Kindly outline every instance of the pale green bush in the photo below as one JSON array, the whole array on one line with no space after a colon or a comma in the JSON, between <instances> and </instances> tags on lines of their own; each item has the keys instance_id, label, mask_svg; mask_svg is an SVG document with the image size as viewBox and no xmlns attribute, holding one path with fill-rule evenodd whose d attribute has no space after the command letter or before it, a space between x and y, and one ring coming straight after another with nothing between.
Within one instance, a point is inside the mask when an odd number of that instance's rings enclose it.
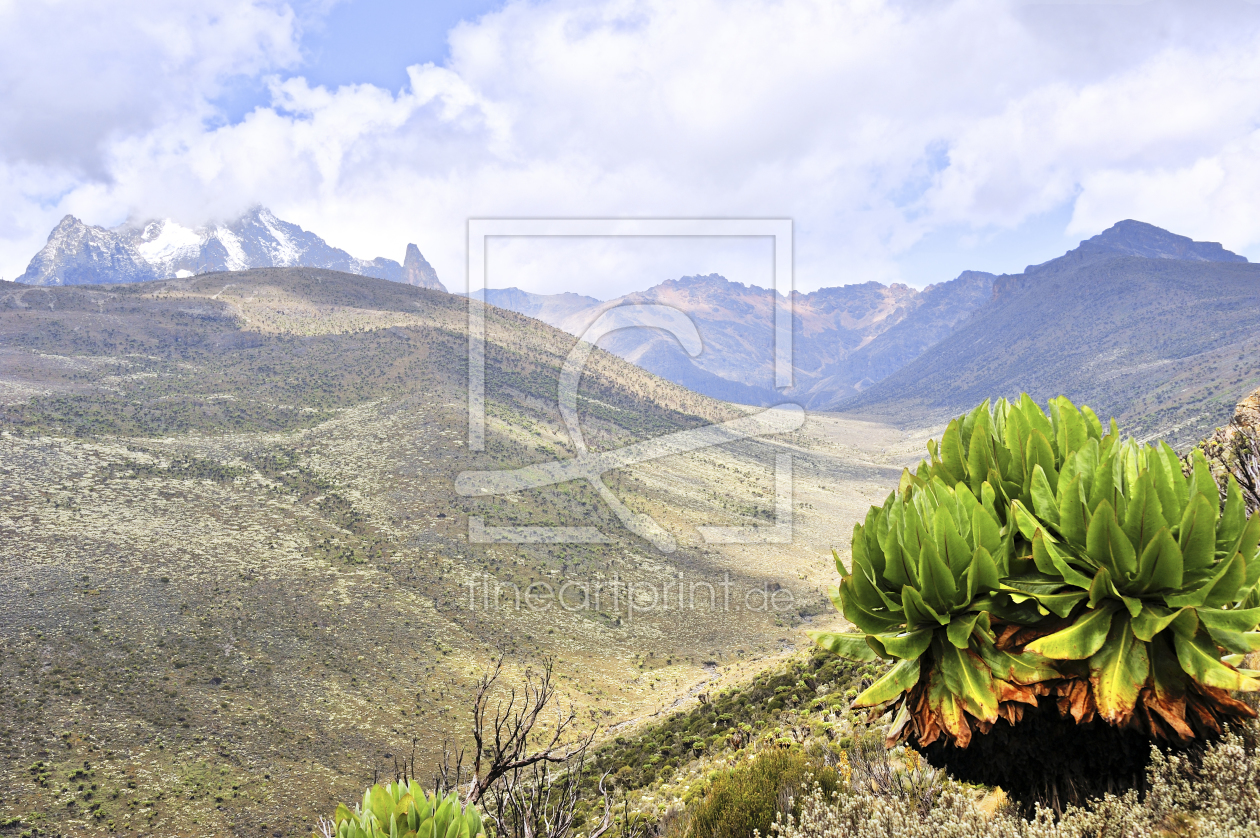
<instances>
[{"instance_id":1,"label":"pale green bush","mask_svg":"<svg viewBox=\"0 0 1260 838\"><path fill-rule=\"evenodd\" d=\"M1186 756L1167 756L1154 748L1148 775L1149 788L1143 800L1134 790L1120 797L1108 796L1082 807L1069 807L1057 821L1049 810L1039 808L1032 820L1025 820L1008 807L991 814L981 808L976 791L952 782L947 784L929 808L923 808L921 796L873 792L853 784L830 797L817 787L796 808L800 816L782 818L771 829L780 838L1190 838L1260 838L1260 770L1240 736L1230 733L1209 748L1196 768Z\"/></svg>"}]
</instances>

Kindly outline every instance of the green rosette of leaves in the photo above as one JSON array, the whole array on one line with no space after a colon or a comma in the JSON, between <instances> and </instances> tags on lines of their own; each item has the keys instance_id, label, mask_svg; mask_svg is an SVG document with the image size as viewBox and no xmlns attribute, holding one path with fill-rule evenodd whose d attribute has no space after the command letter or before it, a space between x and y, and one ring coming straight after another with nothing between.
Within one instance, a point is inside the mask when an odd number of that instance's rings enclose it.
<instances>
[{"instance_id":1,"label":"green rosette of leaves","mask_svg":"<svg viewBox=\"0 0 1260 838\"><path fill-rule=\"evenodd\" d=\"M485 831L481 816L474 805L461 806L457 795L453 792L444 797L426 793L416 781L371 786L365 791L362 804L352 811L344 804L339 805L332 820L332 834L338 838L473 838L484 837Z\"/></svg>"},{"instance_id":2,"label":"green rosette of leaves","mask_svg":"<svg viewBox=\"0 0 1260 838\"><path fill-rule=\"evenodd\" d=\"M857 699L854 706L899 710L890 738L901 739L913 731L923 746L942 736L964 748L975 729L985 733L1000 716L1013 724L1042 696L1055 696L1060 710L1082 723L1098 717L1115 726L1137 724L1153 736L1186 739L1253 711L1228 693L1260 689L1255 673L1238 667L1243 655L1259 648L1260 515L1246 517L1240 489L1231 477L1222 493L1198 451L1186 465L1166 443L1152 446L1122 440L1113 419L1106 433L1094 413L1061 397L1050 402L1047 414L1025 394L1017 404L987 402L952 422L914 473L905 471L898 491L854 529L851 573L836 559L842 580L832 599L859 634L813 633L818 644L850 659L891 659L892 669Z\"/></svg>"}]
</instances>

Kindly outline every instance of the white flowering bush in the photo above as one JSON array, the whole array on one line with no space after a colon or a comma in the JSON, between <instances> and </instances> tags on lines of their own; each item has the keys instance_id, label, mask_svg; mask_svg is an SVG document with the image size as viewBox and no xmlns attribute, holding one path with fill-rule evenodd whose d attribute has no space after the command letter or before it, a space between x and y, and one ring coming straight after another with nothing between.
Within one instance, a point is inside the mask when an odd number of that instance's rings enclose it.
<instances>
[{"instance_id":1,"label":"white flowering bush","mask_svg":"<svg viewBox=\"0 0 1260 838\"><path fill-rule=\"evenodd\" d=\"M1231 732L1209 747L1197 765L1185 755L1167 755L1153 747L1148 775L1149 788L1142 799L1135 790L1120 796L1108 795L1081 807L1069 807L1059 816L1040 806L1029 820L1009 806L987 807L974 789L949 781L926 810L921 796L883 793L853 784L828 797L818 786L795 807L799 815L781 814L771 831L776 838L1179 838L1260 838L1260 769L1239 735Z\"/></svg>"}]
</instances>

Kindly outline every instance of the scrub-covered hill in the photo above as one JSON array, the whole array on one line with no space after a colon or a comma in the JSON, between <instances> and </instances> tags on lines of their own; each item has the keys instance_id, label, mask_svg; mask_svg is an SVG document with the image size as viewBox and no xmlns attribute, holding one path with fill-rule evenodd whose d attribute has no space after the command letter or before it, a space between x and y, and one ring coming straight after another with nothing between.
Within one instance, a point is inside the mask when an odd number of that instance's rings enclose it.
<instances>
[{"instance_id":1,"label":"scrub-covered hill","mask_svg":"<svg viewBox=\"0 0 1260 838\"><path fill-rule=\"evenodd\" d=\"M0 818L61 834L259 834L301 834L336 801L349 799L416 738L417 764L432 763L446 738L466 728L466 687L503 647L519 662L553 656L563 693L605 724L658 711L729 664L752 661L800 644L802 619L833 620L822 589L834 572L828 553L897 473L905 436L886 427L821 417L797 431L612 470L604 479L633 512L649 514L678 540L678 550L665 554L625 528L588 484L575 481L505 496L466 498L454 489L458 473L569 459L575 453L556 407L557 378L574 338L532 319L486 307L486 451L467 451L467 299L436 291L317 269L286 267L126 285L37 288L4 282L0 289L0 673ZM599 350L586 366L578 401L585 440L596 451L740 416L746 411L696 395ZM794 539L788 544L707 545L695 527L765 525L775 520L774 453L794 454ZM489 526L596 526L606 543L470 544L470 513ZM547 596L567 580L604 593L584 604L572 585L563 608ZM776 609L757 605L779 591Z\"/></svg>"}]
</instances>

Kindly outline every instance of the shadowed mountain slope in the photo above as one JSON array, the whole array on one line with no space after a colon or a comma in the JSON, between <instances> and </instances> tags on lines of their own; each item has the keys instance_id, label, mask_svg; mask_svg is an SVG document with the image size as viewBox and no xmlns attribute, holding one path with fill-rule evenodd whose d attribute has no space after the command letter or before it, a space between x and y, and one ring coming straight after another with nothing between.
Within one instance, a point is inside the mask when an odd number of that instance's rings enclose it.
<instances>
[{"instance_id":1,"label":"shadowed mountain slope","mask_svg":"<svg viewBox=\"0 0 1260 838\"><path fill-rule=\"evenodd\" d=\"M1162 436L1186 445L1227 420L1237 399L1260 382L1256 351L1260 346L1260 268L1212 243L1198 243L1137 222L1122 222L1062 257L994 282L994 299L961 327L910 364L867 391L840 404L840 410L922 423L969 408L986 398L1009 397L1026 390L1040 402L1061 393L1091 406L1101 415L1115 415L1125 428L1142 437Z\"/></svg>"}]
</instances>

